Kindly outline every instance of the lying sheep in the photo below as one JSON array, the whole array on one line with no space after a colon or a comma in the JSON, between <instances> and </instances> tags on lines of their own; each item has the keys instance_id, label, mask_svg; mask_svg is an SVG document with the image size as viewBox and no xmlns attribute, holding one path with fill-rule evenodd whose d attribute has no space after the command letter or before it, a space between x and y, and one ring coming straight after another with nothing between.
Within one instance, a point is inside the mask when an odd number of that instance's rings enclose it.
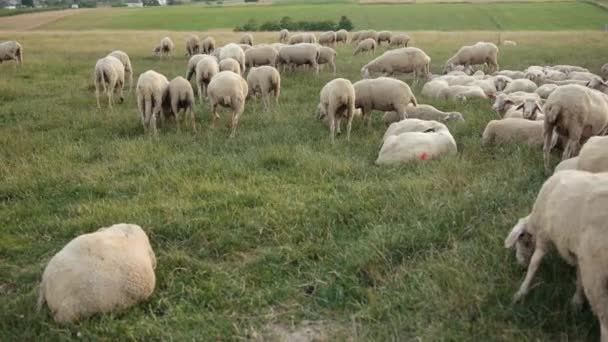
<instances>
[{"instance_id":1,"label":"lying sheep","mask_svg":"<svg viewBox=\"0 0 608 342\"><path fill-rule=\"evenodd\" d=\"M265 109L267 111L269 110L270 100L270 94L274 92L275 104L278 104L281 87L281 78L279 73L273 66L262 66L258 67L252 67L247 76L247 82L250 96L254 96L258 94L262 96Z\"/></svg>"},{"instance_id":2,"label":"lying sheep","mask_svg":"<svg viewBox=\"0 0 608 342\"><path fill-rule=\"evenodd\" d=\"M230 71L234 72L238 74L241 74L241 70L238 62L232 58L227 58L222 60L221 60L219 64L219 68L220 72L223 71Z\"/></svg>"},{"instance_id":3,"label":"lying sheep","mask_svg":"<svg viewBox=\"0 0 608 342\"><path fill-rule=\"evenodd\" d=\"M507 76L503 75L495 75L497 76L493 76L495 87L497 91L502 92L507 87L509 83L513 82L513 79Z\"/></svg>"},{"instance_id":4,"label":"lying sheep","mask_svg":"<svg viewBox=\"0 0 608 342\"><path fill-rule=\"evenodd\" d=\"M454 122L464 122L462 114L458 112L443 112L430 105L423 104L419 104L416 106L407 105L406 109L407 117L412 119L431 120L438 121L443 123ZM385 112L383 118L384 123L388 126L393 123L401 120L397 112Z\"/></svg>"},{"instance_id":5,"label":"lying sheep","mask_svg":"<svg viewBox=\"0 0 608 342\"><path fill-rule=\"evenodd\" d=\"M175 117L178 129L179 131L181 121L180 112L183 112L184 118L189 117L193 131L196 132L196 127L194 115L194 93L190 82L181 76L177 76L172 80L169 83L164 93L162 103L164 117L176 116Z\"/></svg>"},{"instance_id":6,"label":"lying sheep","mask_svg":"<svg viewBox=\"0 0 608 342\"><path fill-rule=\"evenodd\" d=\"M245 52L245 59L247 67L249 68L257 66L269 65L274 67L276 63L276 60L279 52L269 45L259 45L253 47Z\"/></svg>"},{"instance_id":7,"label":"lying sheep","mask_svg":"<svg viewBox=\"0 0 608 342\"><path fill-rule=\"evenodd\" d=\"M547 99L543 109L545 116L545 129L544 162L546 172L549 172L550 152L552 148L553 132L554 128L559 135L568 139L561 160L576 156L582 143L591 136L604 135L608 129L608 102L605 94L596 91L579 85L567 85L558 88Z\"/></svg>"},{"instance_id":8,"label":"lying sheep","mask_svg":"<svg viewBox=\"0 0 608 342\"><path fill-rule=\"evenodd\" d=\"M346 30L342 29L341 29L336 32L336 43L341 43L341 42L345 44L348 42L348 33Z\"/></svg>"},{"instance_id":9,"label":"lying sheep","mask_svg":"<svg viewBox=\"0 0 608 342\"><path fill-rule=\"evenodd\" d=\"M5 61L9 61L14 60L18 65L22 64L23 60L23 48L18 42L14 41L7 41L0 44L0 64Z\"/></svg>"},{"instance_id":10,"label":"lying sheep","mask_svg":"<svg viewBox=\"0 0 608 342\"><path fill-rule=\"evenodd\" d=\"M112 56L106 56L106 57L99 59L96 63L94 71L94 76L95 94L98 108L101 108L99 99L100 95L100 90L103 89L103 92L108 96L108 105L111 109L113 105L113 95L115 92L119 94L119 101L121 104L124 100L123 96L124 74L125 69L120 60Z\"/></svg>"},{"instance_id":11,"label":"lying sheep","mask_svg":"<svg viewBox=\"0 0 608 342\"><path fill-rule=\"evenodd\" d=\"M228 58L231 58L238 62L240 68L240 72L244 73L246 71L245 58L245 54L240 46L234 43L230 43L222 47L219 60L221 61Z\"/></svg>"},{"instance_id":12,"label":"lying sheep","mask_svg":"<svg viewBox=\"0 0 608 342\"><path fill-rule=\"evenodd\" d=\"M195 76L196 66L198 62L204 57L209 55L201 54L196 54L189 59L187 66L186 74L186 78L189 82L194 74Z\"/></svg>"},{"instance_id":13,"label":"lying sheep","mask_svg":"<svg viewBox=\"0 0 608 342\"><path fill-rule=\"evenodd\" d=\"M204 57L200 59L195 68L196 78L196 85L197 83L199 101L202 103L204 97L207 98L207 92L208 86L214 76L220 72L218 63L215 57L205 55Z\"/></svg>"},{"instance_id":14,"label":"lying sheep","mask_svg":"<svg viewBox=\"0 0 608 342\"><path fill-rule=\"evenodd\" d=\"M109 227L102 228L95 232L81 235L70 241L67 245L51 258L43 273L39 291L38 310L46 303L50 310L55 321L59 323L68 323L89 317L93 314L124 310L150 297L154 290L156 280L154 270L156 266L156 259L146 234L141 227L131 224L117 224Z\"/></svg>"},{"instance_id":15,"label":"lying sheep","mask_svg":"<svg viewBox=\"0 0 608 342\"><path fill-rule=\"evenodd\" d=\"M400 34L395 34L391 36L389 43L390 46L405 47L409 46L408 45L410 40L410 36L409 35L402 33L398 33Z\"/></svg>"},{"instance_id":16,"label":"lying sheep","mask_svg":"<svg viewBox=\"0 0 608 342\"><path fill-rule=\"evenodd\" d=\"M507 83L507 86L503 90L504 93L508 94L516 92L534 93L538 87L535 83L528 79L517 79Z\"/></svg>"},{"instance_id":17,"label":"lying sheep","mask_svg":"<svg viewBox=\"0 0 608 342\"><path fill-rule=\"evenodd\" d=\"M584 85L588 88L596 90L605 94L608 94L608 83L605 82L600 79L593 79L589 81Z\"/></svg>"},{"instance_id":18,"label":"lying sheep","mask_svg":"<svg viewBox=\"0 0 608 342\"><path fill-rule=\"evenodd\" d=\"M377 43L374 39L370 38L366 38L368 39L361 40L357 46L352 55L356 55L360 53L367 52L372 55L375 54L376 46L377 48Z\"/></svg>"},{"instance_id":19,"label":"lying sheep","mask_svg":"<svg viewBox=\"0 0 608 342\"><path fill-rule=\"evenodd\" d=\"M559 86L570 85L577 85L586 86L586 84L590 81L582 80L572 80L568 79L568 80L557 81L549 80L545 80L544 83L547 84L554 84Z\"/></svg>"},{"instance_id":20,"label":"lying sheep","mask_svg":"<svg viewBox=\"0 0 608 342\"><path fill-rule=\"evenodd\" d=\"M501 93L496 96L495 101L492 107L493 110L502 116L505 116L508 111L514 106L518 106L524 102L528 97L540 103L540 98L537 94L533 93L517 92L513 92L515 93L507 94Z\"/></svg>"},{"instance_id":21,"label":"lying sheep","mask_svg":"<svg viewBox=\"0 0 608 342\"><path fill-rule=\"evenodd\" d=\"M378 40L378 35L377 31L373 30L365 30L360 33L358 37L358 41L362 41L366 39L370 39L370 38L377 42Z\"/></svg>"},{"instance_id":22,"label":"lying sheep","mask_svg":"<svg viewBox=\"0 0 608 342\"><path fill-rule=\"evenodd\" d=\"M300 44L292 45L281 48L277 60L277 66L289 66L291 71L295 67L302 65L310 65L315 70L318 75L319 69L317 61L320 54L320 50L316 45L307 43L302 43Z\"/></svg>"},{"instance_id":23,"label":"lying sheep","mask_svg":"<svg viewBox=\"0 0 608 342\"><path fill-rule=\"evenodd\" d=\"M416 107L417 101L410 88L405 82L396 79L384 77L380 77L375 79L365 79L357 82L353 85L355 90L355 108L360 108L362 112L362 116L364 120L369 113L368 125L371 129L371 110L390 111L396 111L401 119L406 119L406 106L411 103Z\"/></svg>"},{"instance_id":24,"label":"lying sheep","mask_svg":"<svg viewBox=\"0 0 608 342\"><path fill-rule=\"evenodd\" d=\"M482 145L486 146L491 145L497 145L515 143L522 143L532 147L543 147L543 142L544 122L542 121L524 120L516 118L505 118L507 119L496 120L492 120L487 124L482 136Z\"/></svg>"},{"instance_id":25,"label":"lying sheep","mask_svg":"<svg viewBox=\"0 0 608 342\"><path fill-rule=\"evenodd\" d=\"M332 31L327 31L329 32L324 32L320 34L319 39L318 41L320 45L327 46L334 46L336 43L337 37L336 33Z\"/></svg>"},{"instance_id":26,"label":"lying sheep","mask_svg":"<svg viewBox=\"0 0 608 342\"><path fill-rule=\"evenodd\" d=\"M381 46L382 42L386 42L389 46L392 36L392 32L390 31L380 31L379 33L378 31L378 35L377 42L379 46L380 44Z\"/></svg>"},{"instance_id":27,"label":"lying sheep","mask_svg":"<svg viewBox=\"0 0 608 342\"><path fill-rule=\"evenodd\" d=\"M388 51L368 63L361 68L361 77L368 78L375 74L380 74L386 76L392 76L396 74L407 73L414 73L415 81L428 78L430 74L430 70L431 58L425 52L417 48L410 47L408 48L402 48Z\"/></svg>"},{"instance_id":28,"label":"lying sheep","mask_svg":"<svg viewBox=\"0 0 608 342\"><path fill-rule=\"evenodd\" d=\"M332 71L334 75L336 74L336 70L335 59L337 55L337 53L334 49L327 47L320 47L319 50L319 56L317 62L320 66L327 64L332 68Z\"/></svg>"},{"instance_id":29,"label":"lying sheep","mask_svg":"<svg viewBox=\"0 0 608 342\"><path fill-rule=\"evenodd\" d=\"M335 131L336 127L339 135L341 132L341 121L343 118L347 120L347 141L350 141L350 135L355 109L355 88L349 80L341 78L337 78L327 83L322 89L320 93L320 101L317 107L317 115L318 119L324 119L326 116L329 120L330 134L332 145L335 141Z\"/></svg>"},{"instance_id":30,"label":"lying sheep","mask_svg":"<svg viewBox=\"0 0 608 342\"><path fill-rule=\"evenodd\" d=\"M543 67L534 65L533 66L529 66L525 71L525 78L536 83L541 84L543 83L544 74L545 70Z\"/></svg>"},{"instance_id":31,"label":"lying sheep","mask_svg":"<svg viewBox=\"0 0 608 342\"><path fill-rule=\"evenodd\" d=\"M378 165L386 165L436 159L445 155L453 155L457 153L457 148L455 140L445 125L436 121L429 121L414 119L407 119L390 125L385 135L383 144L378 157L375 163Z\"/></svg>"},{"instance_id":32,"label":"lying sheep","mask_svg":"<svg viewBox=\"0 0 608 342\"><path fill-rule=\"evenodd\" d=\"M563 72L563 73L568 74L572 72L589 72L589 70L585 68L579 66L565 65L554 65L556 66L547 67L547 68Z\"/></svg>"},{"instance_id":33,"label":"lying sheep","mask_svg":"<svg viewBox=\"0 0 608 342\"><path fill-rule=\"evenodd\" d=\"M202 53L205 54L211 54L215 49L216 43L214 38L210 36L209 36L202 40Z\"/></svg>"},{"instance_id":34,"label":"lying sheep","mask_svg":"<svg viewBox=\"0 0 608 342\"><path fill-rule=\"evenodd\" d=\"M136 88L136 92L138 108L141 115L144 131L147 132L151 129L155 136L157 133L157 127L156 122L161 112L163 99L165 91L169 83L165 76L152 70L148 70L139 76Z\"/></svg>"},{"instance_id":35,"label":"lying sheep","mask_svg":"<svg viewBox=\"0 0 608 342\"><path fill-rule=\"evenodd\" d=\"M201 49L201 46L200 41L198 37L194 35L190 35L186 41L186 56L192 56L199 53Z\"/></svg>"},{"instance_id":36,"label":"lying sheep","mask_svg":"<svg viewBox=\"0 0 608 342\"><path fill-rule=\"evenodd\" d=\"M123 65L124 66L125 82L128 80L129 84L129 91L131 91L133 86L133 70L129 56L123 51L120 50L116 50L112 52L107 56L112 56L118 59Z\"/></svg>"},{"instance_id":37,"label":"lying sheep","mask_svg":"<svg viewBox=\"0 0 608 342\"><path fill-rule=\"evenodd\" d=\"M286 29L282 29L279 33L279 42L282 43L287 43L289 38L289 31Z\"/></svg>"},{"instance_id":38,"label":"lying sheep","mask_svg":"<svg viewBox=\"0 0 608 342\"><path fill-rule=\"evenodd\" d=\"M505 76L510 78L511 79L521 79L525 78L525 73L521 71L502 70L494 73L492 74L495 76Z\"/></svg>"},{"instance_id":39,"label":"lying sheep","mask_svg":"<svg viewBox=\"0 0 608 342\"><path fill-rule=\"evenodd\" d=\"M554 84L543 84L535 90L535 93L539 95L542 99L547 99L550 94L558 88L558 85Z\"/></svg>"},{"instance_id":40,"label":"lying sheep","mask_svg":"<svg viewBox=\"0 0 608 342\"><path fill-rule=\"evenodd\" d=\"M154 48L153 52L155 56L160 57L166 56L170 57L172 54L174 48L174 44L170 38L168 37L164 37L160 42L158 46Z\"/></svg>"},{"instance_id":41,"label":"lying sheep","mask_svg":"<svg viewBox=\"0 0 608 342\"><path fill-rule=\"evenodd\" d=\"M605 251L608 241L605 228L606 214L606 190L608 186L608 175L604 173L596 174L574 170L566 170L554 174L543 184L530 214L518 221L505 240L505 248L516 248L516 255L519 262L527 267L525 279L513 297L513 301L519 301L528 294L534 277L545 254L554 246L565 261L576 268L576 290L571 302L575 307L580 307L584 302L586 297L593 311L599 318L601 330L601 341L608 341L608 292L606 287L608 255Z\"/></svg>"},{"instance_id":42,"label":"lying sheep","mask_svg":"<svg viewBox=\"0 0 608 342\"><path fill-rule=\"evenodd\" d=\"M447 60L444 69L444 73L450 72L455 65L480 65L487 64L490 70L490 73L495 71L499 68L498 61L498 53L499 51L495 44L484 42L479 42L473 45L461 47L457 53Z\"/></svg>"},{"instance_id":43,"label":"lying sheep","mask_svg":"<svg viewBox=\"0 0 608 342\"><path fill-rule=\"evenodd\" d=\"M595 136L590 138L582 147L578 157L578 169L581 170L595 173L604 172L608 172L608 137L603 137Z\"/></svg>"},{"instance_id":44,"label":"lying sheep","mask_svg":"<svg viewBox=\"0 0 608 342\"><path fill-rule=\"evenodd\" d=\"M444 80L433 80L433 81L425 83L421 91L421 94L426 97L437 98L439 98L440 94L444 91L443 90L448 88L449 86L448 82Z\"/></svg>"},{"instance_id":45,"label":"lying sheep","mask_svg":"<svg viewBox=\"0 0 608 342\"><path fill-rule=\"evenodd\" d=\"M474 98L479 98L486 99L488 98L484 91L478 86L455 85L442 89L439 93L439 99L447 99L460 100L465 101Z\"/></svg>"},{"instance_id":46,"label":"lying sheep","mask_svg":"<svg viewBox=\"0 0 608 342\"><path fill-rule=\"evenodd\" d=\"M589 72L583 72L573 71L568 74L568 79L571 80L575 80L588 82L592 80L596 79L601 81L602 80L600 76L594 74Z\"/></svg>"},{"instance_id":47,"label":"lying sheep","mask_svg":"<svg viewBox=\"0 0 608 342\"><path fill-rule=\"evenodd\" d=\"M247 81L243 79L240 75L230 71L223 71L214 76L208 86L208 94L213 114L213 123L212 127L216 128L216 122L219 117L218 108L220 106L233 109L232 119L230 138L235 137L239 122L240 117L244 110L245 99L248 93L248 88Z\"/></svg>"},{"instance_id":48,"label":"lying sheep","mask_svg":"<svg viewBox=\"0 0 608 342\"><path fill-rule=\"evenodd\" d=\"M517 46L517 43L515 41L509 40L505 40L502 45L505 46Z\"/></svg>"},{"instance_id":49,"label":"lying sheep","mask_svg":"<svg viewBox=\"0 0 608 342\"><path fill-rule=\"evenodd\" d=\"M253 40L254 42L253 37L252 35L247 33L242 36L239 41L239 44L243 44L247 45L252 46L254 45Z\"/></svg>"}]
</instances>

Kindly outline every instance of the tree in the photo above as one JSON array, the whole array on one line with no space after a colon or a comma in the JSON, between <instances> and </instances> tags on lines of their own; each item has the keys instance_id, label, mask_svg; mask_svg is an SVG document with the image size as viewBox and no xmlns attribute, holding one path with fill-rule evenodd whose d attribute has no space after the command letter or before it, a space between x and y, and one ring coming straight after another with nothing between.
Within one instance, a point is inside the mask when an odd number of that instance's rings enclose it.
<instances>
[{"instance_id":1,"label":"tree","mask_svg":"<svg viewBox=\"0 0 608 342\"><path fill-rule=\"evenodd\" d=\"M34 3L33 0L22 0L21 2L22 6L27 7L34 7Z\"/></svg>"},{"instance_id":2,"label":"tree","mask_svg":"<svg viewBox=\"0 0 608 342\"><path fill-rule=\"evenodd\" d=\"M282 29L293 30L294 28L294 24L292 20L289 16L286 16L282 17L279 23L280 28Z\"/></svg>"},{"instance_id":3,"label":"tree","mask_svg":"<svg viewBox=\"0 0 608 342\"><path fill-rule=\"evenodd\" d=\"M343 29L347 31L351 31L354 27L350 19L345 16L341 16L340 20L338 24L337 29Z\"/></svg>"}]
</instances>

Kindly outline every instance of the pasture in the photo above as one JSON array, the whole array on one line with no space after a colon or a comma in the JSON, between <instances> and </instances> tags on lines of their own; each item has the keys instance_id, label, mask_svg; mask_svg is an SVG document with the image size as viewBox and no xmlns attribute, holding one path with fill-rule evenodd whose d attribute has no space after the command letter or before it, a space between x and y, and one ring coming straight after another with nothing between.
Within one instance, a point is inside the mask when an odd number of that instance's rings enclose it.
<instances>
[{"instance_id":1,"label":"pasture","mask_svg":"<svg viewBox=\"0 0 608 342\"><path fill-rule=\"evenodd\" d=\"M350 144L341 136L332 147L327 128L313 117L321 86L335 77L326 70L318 76L303 71L282 74L281 104L266 114L260 101L248 101L236 139L228 140L226 113L218 129L210 130L211 117L208 105L197 105L198 134L164 125L157 139L144 135L132 93L113 111L96 109L91 76L96 59L117 48L129 52L136 75L151 68L171 78L185 73L184 42L188 32L146 31L153 24L137 17L161 12L146 9L114 18L100 10L59 19L46 27L73 31L0 32L0 40L16 39L24 45L24 67L16 68L10 63L0 64L0 332L0 340L60 340L79 337L87 339L237 340L270 338L274 332L315 320L315 329L329 340L597 340L600 330L589 308L575 313L567 304L574 289L574 272L555 256L546 260L537 277L538 285L523 303L511 305L511 298L525 272L503 246L504 238L517 219L527 213L544 179L541 151L523 146L481 148L480 137L486 122L497 117L486 100L461 103L432 100L419 96L420 85L413 88L420 102L464 114L466 123L449 125L460 149L458 156L416 165L383 168L373 165L385 128L376 112L372 130L355 120ZM138 223L147 231L158 260L156 290L149 300L125 312L94 317L72 326L55 325L47 309L37 314L34 310L41 273L49 258L76 236L118 222ZM520 70L531 64L577 64L597 72L608 54L604 32L502 32L502 38L518 41L518 47L501 47L500 67ZM497 32L418 32L411 33L415 45L433 57L432 71L438 74L444 61L461 46L480 40L497 41ZM371 57L352 55L352 46L338 47L338 76L358 81L360 68ZM177 11L189 16L185 8L170 8L162 29L192 30L219 24L205 20L174 20ZM165 34L171 36L178 47L174 59L159 61L150 51ZM213 31L219 45L238 39L237 33ZM256 42L275 42L276 34L257 33ZM369 11L367 21L354 21L359 25L384 22ZM80 30L106 27L139 29L135 31ZM593 16L607 16L591 6ZM100 13L99 21L90 21L92 13ZM582 4L555 4L559 6L589 6Z\"/></svg>"}]
</instances>

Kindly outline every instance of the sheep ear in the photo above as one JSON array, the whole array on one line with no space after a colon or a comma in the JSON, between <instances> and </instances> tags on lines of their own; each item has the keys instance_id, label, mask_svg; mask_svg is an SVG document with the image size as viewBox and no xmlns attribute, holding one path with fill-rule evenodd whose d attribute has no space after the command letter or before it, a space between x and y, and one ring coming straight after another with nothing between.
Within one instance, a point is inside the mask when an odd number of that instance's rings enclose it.
<instances>
[{"instance_id":1,"label":"sheep ear","mask_svg":"<svg viewBox=\"0 0 608 342\"><path fill-rule=\"evenodd\" d=\"M588 81L585 85L585 87L590 87L591 81Z\"/></svg>"},{"instance_id":2,"label":"sheep ear","mask_svg":"<svg viewBox=\"0 0 608 342\"><path fill-rule=\"evenodd\" d=\"M524 104L523 103L519 105L516 107L516 110L520 110L524 108Z\"/></svg>"},{"instance_id":3,"label":"sheep ear","mask_svg":"<svg viewBox=\"0 0 608 342\"><path fill-rule=\"evenodd\" d=\"M536 101L535 111L538 111L539 113L543 113L542 107L542 103L541 105L540 101Z\"/></svg>"},{"instance_id":4,"label":"sheep ear","mask_svg":"<svg viewBox=\"0 0 608 342\"><path fill-rule=\"evenodd\" d=\"M518 240L526 231L527 227L528 217L522 219L520 219L516 225L513 228L507 237L505 241L505 248L512 248Z\"/></svg>"}]
</instances>

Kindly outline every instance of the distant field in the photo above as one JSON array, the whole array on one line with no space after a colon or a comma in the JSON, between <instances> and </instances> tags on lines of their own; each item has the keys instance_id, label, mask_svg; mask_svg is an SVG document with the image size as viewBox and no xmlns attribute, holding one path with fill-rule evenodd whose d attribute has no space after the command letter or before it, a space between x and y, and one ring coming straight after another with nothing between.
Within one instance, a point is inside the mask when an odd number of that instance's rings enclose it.
<instances>
[{"instance_id":1,"label":"distant field","mask_svg":"<svg viewBox=\"0 0 608 342\"><path fill-rule=\"evenodd\" d=\"M348 16L354 23L357 29L367 28L374 29L409 30L508 30L513 31L536 30L598 30L608 23L608 11L587 3L569 2L555 3L517 3L471 4L362 5L347 3L343 4L311 5L237 6L221 8L200 5L158 8L130 9L99 9L63 18L38 28L46 30L67 30L112 29L202 31L217 28L231 29L253 18L259 22L278 20L284 16L289 16L296 20L320 20L329 19L336 20L342 15Z\"/></svg>"}]
</instances>

